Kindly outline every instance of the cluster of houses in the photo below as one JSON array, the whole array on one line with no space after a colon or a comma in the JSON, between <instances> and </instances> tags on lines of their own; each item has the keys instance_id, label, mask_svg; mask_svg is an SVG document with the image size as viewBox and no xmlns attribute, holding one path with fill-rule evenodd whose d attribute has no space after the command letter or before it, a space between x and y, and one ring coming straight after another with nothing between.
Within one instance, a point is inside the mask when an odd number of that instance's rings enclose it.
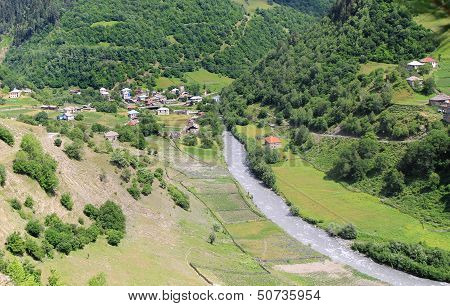
<instances>
[{"instance_id":1,"label":"cluster of houses","mask_svg":"<svg viewBox=\"0 0 450 306\"><path fill-rule=\"evenodd\" d=\"M12 99L17 99L21 97L23 93L24 94L31 94L32 92L32 90L28 88L20 89L14 88L13 90L9 92L9 98Z\"/></svg>"},{"instance_id":2,"label":"cluster of houses","mask_svg":"<svg viewBox=\"0 0 450 306\"><path fill-rule=\"evenodd\" d=\"M75 117L78 112L96 112L96 109L92 107L89 105L84 105L82 106L76 107L72 106L66 107L61 110L61 115L57 116L57 120L67 121L71 121L75 120ZM52 106L45 105L41 106L41 109L52 109L56 106ZM56 109L58 109L57 106Z\"/></svg>"},{"instance_id":3,"label":"cluster of houses","mask_svg":"<svg viewBox=\"0 0 450 306\"><path fill-rule=\"evenodd\" d=\"M417 73L419 69L423 66L427 65L431 65L432 68L435 69L438 67L438 62L434 59L431 57L427 57L419 61L415 60L407 64L407 69L412 73ZM406 79L409 85L414 88L423 84L423 78L421 78L415 75L411 75L410 77Z\"/></svg>"}]
</instances>

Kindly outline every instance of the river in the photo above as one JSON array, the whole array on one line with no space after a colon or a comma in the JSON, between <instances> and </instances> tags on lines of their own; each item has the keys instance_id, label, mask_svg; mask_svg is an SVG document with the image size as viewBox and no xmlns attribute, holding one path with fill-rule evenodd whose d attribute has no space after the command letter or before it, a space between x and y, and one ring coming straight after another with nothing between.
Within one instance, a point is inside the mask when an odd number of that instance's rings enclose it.
<instances>
[{"instance_id":1,"label":"river","mask_svg":"<svg viewBox=\"0 0 450 306\"><path fill-rule=\"evenodd\" d=\"M324 231L303 221L301 218L290 216L289 208L282 198L271 190L267 188L258 180L253 177L246 164L246 152L244 147L231 133L227 132L224 135L224 152L229 171L233 176L253 198L255 205L271 220L286 231L290 235L302 243L310 246L316 251L327 256L336 262L347 265L365 274L392 285L403 286L414 286L447 285L446 283L442 283L435 281L419 278L383 265L377 264L372 260L351 249L345 241L331 237Z\"/></svg>"}]
</instances>

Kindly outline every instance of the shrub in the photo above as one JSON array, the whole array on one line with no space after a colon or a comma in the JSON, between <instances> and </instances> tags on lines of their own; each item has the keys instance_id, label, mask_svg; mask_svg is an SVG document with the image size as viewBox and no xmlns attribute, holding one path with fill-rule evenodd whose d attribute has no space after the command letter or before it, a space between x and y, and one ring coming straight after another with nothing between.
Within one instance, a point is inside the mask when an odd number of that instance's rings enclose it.
<instances>
[{"instance_id":1,"label":"shrub","mask_svg":"<svg viewBox=\"0 0 450 306\"><path fill-rule=\"evenodd\" d=\"M34 207L34 201L32 197L31 196L27 196L27 197L24 203L24 206L31 209Z\"/></svg>"},{"instance_id":2,"label":"shrub","mask_svg":"<svg viewBox=\"0 0 450 306\"><path fill-rule=\"evenodd\" d=\"M41 246L37 245L39 244L33 240L29 238L25 240L25 247L26 253L34 259L38 261L43 261L41 260L45 257L45 253Z\"/></svg>"},{"instance_id":3,"label":"shrub","mask_svg":"<svg viewBox=\"0 0 450 306\"><path fill-rule=\"evenodd\" d=\"M136 200L139 200L141 197L141 192L136 181L134 181L131 187L127 188L128 193Z\"/></svg>"},{"instance_id":4,"label":"shrub","mask_svg":"<svg viewBox=\"0 0 450 306\"><path fill-rule=\"evenodd\" d=\"M113 229L118 231L125 232L125 217L120 206L115 203L111 201L108 201L100 207L99 212L97 219L99 226L105 230Z\"/></svg>"},{"instance_id":5,"label":"shrub","mask_svg":"<svg viewBox=\"0 0 450 306\"><path fill-rule=\"evenodd\" d=\"M4 141L4 142L10 146L13 146L15 142L14 137L12 134L6 127L0 126L0 140Z\"/></svg>"},{"instance_id":6,"label":"shrub","mask_svg":"<svg viewBox=\"0 0 450 306\"><path fill-rule=\"evenodd\" d=\"M144 184L142 188L142 192L141 190L142 195L147 196L149 196L152 192L152 185L149 183L145 184Z\"/></svg>"},{"instance_id":7,"label":"shrub","mask_svg":"<svg viewBox=\"0 0 450 306\"><path fill-rule=\"evenodd\" d=\"M21 256L24 254L25 250L25 243L21 236L18 232L13 233L7 237L6 244L6 249L14 255Z\"/></svg>"},{"instance_id":8,"label":"shrub","mask_svg":"<svg viewBox=\"0 0 450 306\"><path fill-rule=\"evenodd\" d=\"M52 269L51 268L50 274L48 278L48 286L63 286L63 284L60 279L60 275L58 274L56 270Z\"/></svg>"},{"instance_id":9,"label":"shrub","mask_svg":"<svg viewBox=\"0 0 450 306\"><path fill-rule=\"evenodd\" d=\"M168 190L169 194L176 205L182 208L187 211L189 210L190 206L189 202L189 198L175 186L174 185L170 185L169 187L168 185Z\"/></svg>"},{"instance_id":10,"label":"shrub","mask_svg":"<svg viewBox=\"0 0 450 306\"><path fill-rule=\"evenodd\" d=\"M38 238L41 234L43 230L43 227L38 220L30 220L27 224L25 228L25 229L27 232L29 234L34 237Z\"/></svg>"},{"instance_id":11,"label":"shrub","mask_svg":"<svg viewBox=\"0 0 450 306\"><path fill-rule=\"evenodd\" d=\"M216 235L213 231L212 234L211 232L208 238L208 244L209 242L212 246L216 240Z\"/></svg>"},{"instance_id":12,"label":"shrub","mask_svg":"<svg viewBox=\"0 0 450 306\"><path fill-rule=\"evenodd\" d=\"M2 165L0 165L0 186L3 187L5 186L7 176L5 167Z\"/></svg>"},{"instance_id":13,"label":"shrub","mask_svg":"<svg viewBox=\"0 0 450 306\"><path fill-rule=\"evenodd\" d=\"M106 286L106 276L104 273L100 273L90 279L88 282L88 285L91 286Z\"/></svg>"},{"instance_id":14,"label":"shrub","mask_svg":"<svg viewBox=\"0 0 450 306\"><path fill-rule=\"evenodd\" d=\"M62 142L61 138L56 138L54 142L54 145L57 147L61 147L62 143Z\"/></svg>"},{"instance_id":15,"label":"shrub","mask_svg":"<svg viewBox=\"0 0 450 306\"><path fill-rule=\"evenodd\" d=\"M130 170L128 169L124 169L122 172L120 177L124 182L129 183L131 178L131 174L132 175Z\"/></svg>"},{"instance_id":16,"label":"shrub","mask_svg":"<svg viewBox=\"0 0 450 306\"><path fill-rule=\"evenodd\" d=\"M79 161L81 161L83 157L83 144L81 141L77 140L78 141L75 141L70 144L65 145L64 150L63 150L67 156L71 159Z\"/></svg>"},{"instance_id":17,"label":"shrub","mask_svg":"<svg viewBox=\"0 0 450 306\"><path fill-rule=\"evenodd\" d=\"M330 236L334 237L338 236L340 229L341 229L340 226L334 223L330 223L327 228L327 232Z\"/></svg>"},{"instance_id":18,"label":"shrub","mask_svg":"<svg viewBox=\"0 0 450 306\"><path fill-rule=\"evenodd\" d=\"M18 199L15 198L15 199L10 200L10 204L13 209L19 211L17 210L21 210L22 206Z\"/></svg>"},{"instance_id":19,"label":"shrub","mask_svg":"<svg viewBox=\"0 0 450 306\"><path fill-rule=\"evenodd\" d=\"M351 224L347 224L347 225L340 229L338 233L338 236L344 239L349 240L353 240L357 238L357 231L355 227Z\"/></svg>"},{"instance_id":20,"label":"shrub","mask_svg":"<svg viewBox=\"0 0 450 306\"><path fill-rule=\"evenodd\" d=\"M98 217L99 213L99 209L95 207L95 206L91 204L86 204L83 210L83 213L89 218L93 220L94 220Z\"/></svg>"},{"instance_id":21,"label":"shrub","mask_svg":"<svg viewBox=\"0 0 450 306\"><path fill-rule=\"evenodd\" d=\"M54 193L59 183L55 173L56 172L57 164L55 160L49 155L45 154L39 141L31 134L23 136L21 144L21 151L18 152L13 163L13 169L15 173L26 175L37 181L42 188L48 193Z\"/></svg>"},{"instance_id":22,"label":"shrub","mask_svg":"<svg viewBox=\"0 0 450 306\"><path fill-rule=\"evenodd\" d=\"M68 193L64 193L61 197L60 202L67 210L71 211L73 208L74 203L73 202L71 195Z\"/></svg>"},{"instance_id":23,"label":"shrub","mask_svg":"<svg viewBox=\"0 0 450 306\"><path fill-rule=\"evenodd\" d=\"M291 206L290 209L290 214L293 216L298 217L300 216L300 212L299 208L295 206Z\"/></svg>"},{"instance_id":24,"label":"shrub","mask_svg":"<svg viewBox=\"0 0 450 306\"><path fill-rule=\"evenodd\" d=\"M138 169L137 174L137 178L139 183L144 184L150 184L150 186L153 182L154 176L151 172L150 170L143 168L142 169Z\"/></svg>"},{"instance_id":25,"label":"shrub","mask_svg":"<svg viewBox=\"0 0 450 306\"><path fill-rule=\"evenodd\" d=\"M117 246L120 242L123 237L123 233L120 231L110 229L112 230L107 230L106 235L108 244L112 245L113 246Z\"/></svg>"}]
</instances>

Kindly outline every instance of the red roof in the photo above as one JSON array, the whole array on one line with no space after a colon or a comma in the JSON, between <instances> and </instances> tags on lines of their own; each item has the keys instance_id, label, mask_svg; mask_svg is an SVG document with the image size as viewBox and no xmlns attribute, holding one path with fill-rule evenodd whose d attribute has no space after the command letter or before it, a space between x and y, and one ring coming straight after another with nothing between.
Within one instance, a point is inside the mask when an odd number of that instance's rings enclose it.
<instances>
[{"instance_id":1,"label":"red roof","mask_svg":"<svg viewBox=\"0 0 450 306\"><path fill-rule=\"evenodd\" d=\"M135 126L140 122L137 120L132 120L130 121L129 121L127 125L130 126Z\"/></svg>"},{"instance_id":2,"label":"red roof","mask_svg":"<svg viewBox=\"0 0 450 306\"><path fill-rule=\"evenodd\" d=\"M420 62L425 63L432 63L437 61L435 60L431 57L427 57L421 60L420 61Z\"/></svg>"},{"instance_id":3,"label":"red roof","mask_svg":"<svg viewBox=\"0 0 450 306\"><path fill-rule=\"evenodd\" d=\"M265 143L270 144L281 144L281 139L278 138L273 136L269 136L271 137L266 137L265 139Z\"/></svg>"}]
</instances>

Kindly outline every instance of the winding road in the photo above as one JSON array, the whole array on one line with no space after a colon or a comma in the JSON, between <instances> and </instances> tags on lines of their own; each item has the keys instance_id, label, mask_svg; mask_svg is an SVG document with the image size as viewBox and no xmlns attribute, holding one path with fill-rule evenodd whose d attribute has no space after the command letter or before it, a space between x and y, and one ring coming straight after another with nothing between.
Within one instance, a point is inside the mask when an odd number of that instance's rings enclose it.
<instances>
[{"instance_id":1,"label":"winding road","mask_svg":"<svg viewBox=\"0 0 450 306\"><path fill-rule=\"evenodd\" d=\"M248 192L253 196L253 200L256 206L271 220L293 237L304 244L310 245L313 249L327 256L336 262L350 266L359 271L389 284L400 286L426 286L447 285L449 284L419 278L383 265L378 264L357 252L353 251L345 241L331 237L324 231L311 225L297 217L290 216L289 209L283 199L271 190L263 186L260 181L254 178L246 165L246 152L244 147L231 133L227 132L224 135L224 152L229 171L233 176L243 187Z\"/></svg>"}]
</instances>

